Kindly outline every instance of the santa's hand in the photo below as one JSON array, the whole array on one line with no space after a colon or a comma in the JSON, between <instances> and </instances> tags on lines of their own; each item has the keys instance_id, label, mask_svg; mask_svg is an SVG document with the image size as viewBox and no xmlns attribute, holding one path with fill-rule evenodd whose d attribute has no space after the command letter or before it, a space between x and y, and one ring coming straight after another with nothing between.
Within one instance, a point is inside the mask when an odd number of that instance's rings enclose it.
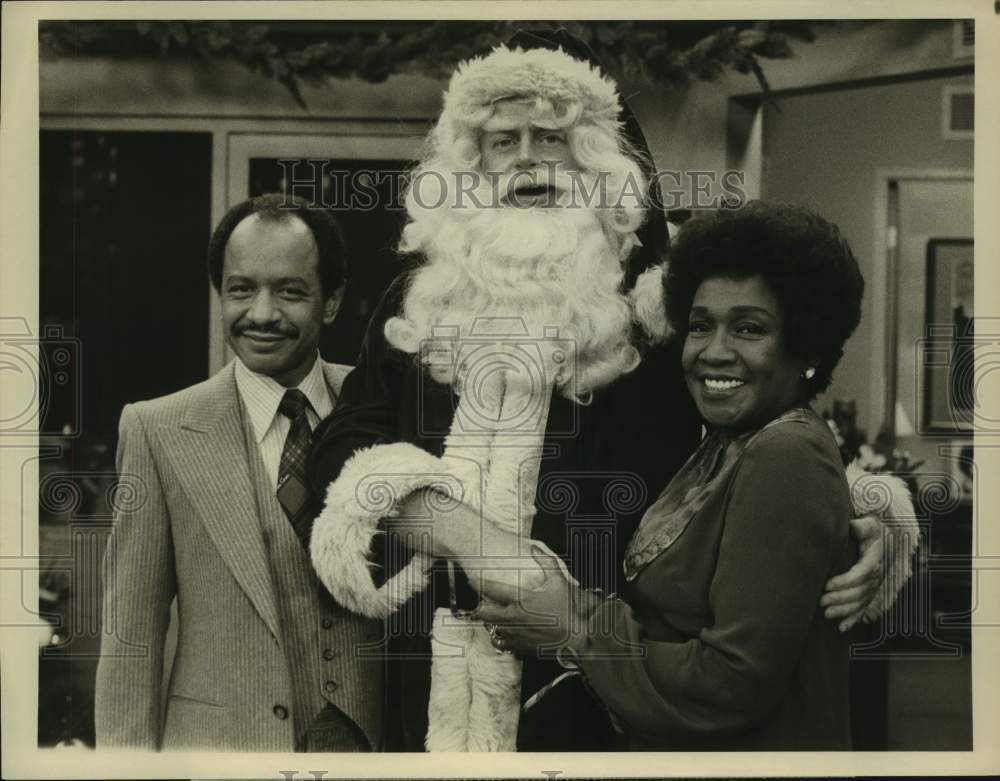
<instances>
[{"instance_id":1,"label":"santa's hand","mask_svg":"<svg viewBox=\"0 0 1000 781\"><path fill-rule=\"evenodd\" d=\"M586 596L577 585L565 576L554 555L533 550L533 557L546 576L543 583L535 589L522 589L515 600L506 604L482 604L472 616L497 628L493 631L494 645L501 650L514 652L523 657L536 654L541 647L553 648L570 643L585 630L586 617L579 614L582 605L587 604Z\"/></svg>"},{"instance_id":2,"label":"santa's hand","mask_svg":"<svg viewBox=\"0 0 1000 781\"><path fill-rule=\"evenodd\" d=\"M546 576L539 566L531 557L525 556L515 557L466 559L462 561L463 569L471 584L482 596L496 602L507 604L517 602L523 592L529 591L543 584Z\"/></svg>"},{"instance_id":3,"label":"santa's hand","mask_svg":"<svg viewBox=\"0 0 1000 781\"><path fill-rule=\"evenodd\" d=\"M882 560L883 556L882 525L874 515L850 520L852 533L858 543L860 554L859 560L846 572L830 579L826 585L826 591L819 604L825 608L824 615L828 620L841 619L838 628L843 633L852 628L863 616L865 609L878 594L883 584Z\"/></svg>"},{"instance_id":4,"label":"santa's hand","mask_svg":"<svg viewBox=\"0 0 1000 781\"><path fill-rule=\"evenodd\" d=\"M524 593L546 587L548 578L556 577L576 586L576 581L570 575L564 564L547 546L536 540L523 540L519 548L526 551L522 555L500 558L495 557L489 558L484 557L463 560L463 568L473 586L483 596L493 601L508 604L519 602Z\"/></svg>"}]
</instances>

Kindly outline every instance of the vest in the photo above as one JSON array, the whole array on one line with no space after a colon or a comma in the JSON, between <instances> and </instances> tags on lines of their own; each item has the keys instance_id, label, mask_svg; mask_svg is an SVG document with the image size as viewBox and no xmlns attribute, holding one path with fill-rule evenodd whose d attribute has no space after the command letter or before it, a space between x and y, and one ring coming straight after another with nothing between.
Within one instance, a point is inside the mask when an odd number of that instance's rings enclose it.
<instances>
[{"instance_id":1,"label":"vest","mask_svg":"<svg viewBox=\"0 0 1000 781\"><path fill-rule=\"evenodd\" d=\"M336 603L322 586L313 569L308 553L300 542L279 503L260 454L248 415L243 412L243 422L261 530L268 554L285 655L292 687L292 714L297 752L307 747L306 732L328 704L347 717L361 730L373 750L379 750L382 744L385 706L385 676L383 626L380 622L351 613ZM352 742L334 750L358 750Z\"/></svg>"}]
</instances>

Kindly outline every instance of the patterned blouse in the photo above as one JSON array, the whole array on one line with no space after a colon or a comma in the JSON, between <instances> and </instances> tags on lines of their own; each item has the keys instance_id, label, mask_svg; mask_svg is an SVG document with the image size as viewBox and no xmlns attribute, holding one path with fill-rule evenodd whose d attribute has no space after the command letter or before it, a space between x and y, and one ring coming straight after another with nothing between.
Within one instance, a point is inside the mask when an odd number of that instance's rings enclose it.
<instances>
[{"instance_id":1,"label":"patterned blouse","mask_svg":"<svg viewBox=\"0 0 1000 781\"><path fill-rule=\"evenodd\" d=\"M706 436L698 448L645 513L626 550L624 562L625 575L628 582L634 581L643 568L674 543L706 501L728 478L743 452L761 432L781 422L807 419L813 415L810 409L801 407L791 409L758 429L746 432L731 440L719 431L713 431Z\"/></svg>"}]
</instances>

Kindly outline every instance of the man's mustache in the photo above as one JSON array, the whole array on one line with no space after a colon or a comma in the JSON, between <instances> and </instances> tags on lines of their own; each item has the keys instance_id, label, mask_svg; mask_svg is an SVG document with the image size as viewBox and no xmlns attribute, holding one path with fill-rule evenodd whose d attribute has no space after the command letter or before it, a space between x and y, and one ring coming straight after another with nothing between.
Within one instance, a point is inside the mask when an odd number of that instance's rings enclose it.
<instances>
[{"instance_id":1,"label":"man's mustache","mask_svg":"<svg viewBox=\"0 0 1000 781\"><path fill-rule=\"evenodd\" d=\"M272 325L260 325L234 324L231 330L235 336L241 336L247 333L264 336L270 336L294 338L299 335L298 329L291 327L284 328Z\"/></svg>"}]
</instances>

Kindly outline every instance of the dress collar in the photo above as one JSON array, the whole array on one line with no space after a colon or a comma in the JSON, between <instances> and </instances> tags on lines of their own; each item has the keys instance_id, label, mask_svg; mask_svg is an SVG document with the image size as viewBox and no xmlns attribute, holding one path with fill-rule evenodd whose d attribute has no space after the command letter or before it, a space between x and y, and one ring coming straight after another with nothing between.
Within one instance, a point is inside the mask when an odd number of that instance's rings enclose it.
<instances>
[{"instance_id":1,"label":"dress collar","mask_svg":"<svg viewBox=\"0 0 1000 781\"><path fill-rule=\"evenodd\" d=\"M653 504L647 509L626 549L623 566L627 582L634 581L646 566L675 542L712 495L725 485L743 454L760 432L780 423L805 419L816 414L807 408L793 408L756 430L752 430L731 438L718 431L710 431L692 456L680 469Z\"/></svg>"}]
</instances>

